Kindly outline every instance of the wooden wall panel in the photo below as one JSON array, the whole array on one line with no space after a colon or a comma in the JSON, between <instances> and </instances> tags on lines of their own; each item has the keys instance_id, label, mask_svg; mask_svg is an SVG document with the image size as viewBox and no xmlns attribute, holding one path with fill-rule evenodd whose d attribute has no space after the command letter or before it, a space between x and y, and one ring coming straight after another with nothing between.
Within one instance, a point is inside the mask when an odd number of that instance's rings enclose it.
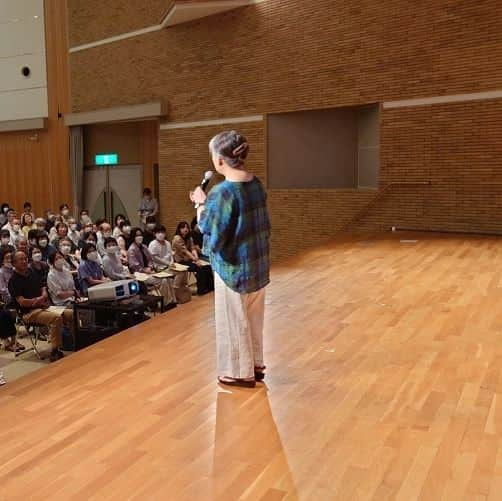
<instances>
[{"instance_id":1,"label":"wooden wall panel","mask_svg":"<svg viewBox=\"0 0 502 501\"><path fill-rule=\"evenodd\" d=\"M62 202L71 203L71 184L69 172L69 153L68 130L64 125L62 118L58 118L58 112L63 113L70 111L69 75L68 67L66 5L66 0L45 0L47 68L49 95L49 114L47 131L31 131L12 133L0 133L0 201L6 201L16 208L21 210L24 200L30 200L36 213L40 213L46 208L57 209Z\"/></svg>"}]
</instances>

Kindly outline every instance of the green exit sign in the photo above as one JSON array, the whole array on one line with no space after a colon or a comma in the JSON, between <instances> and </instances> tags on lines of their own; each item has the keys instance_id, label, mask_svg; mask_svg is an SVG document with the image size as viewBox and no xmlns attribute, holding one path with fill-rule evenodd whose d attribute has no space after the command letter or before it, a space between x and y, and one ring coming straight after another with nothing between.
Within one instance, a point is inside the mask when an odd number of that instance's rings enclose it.
<instances>
[{"instance_id":1,"label":"green exit sign","mask_svg":"<svg viewBox=\"0 0 502 501\"><path fill-rule=\"evenodd\" d=\"M99 154L95 155L95 165L117 165L118 163L118 154L114 153L109 153L105 154Z\"/></svg>"}]
</instances>

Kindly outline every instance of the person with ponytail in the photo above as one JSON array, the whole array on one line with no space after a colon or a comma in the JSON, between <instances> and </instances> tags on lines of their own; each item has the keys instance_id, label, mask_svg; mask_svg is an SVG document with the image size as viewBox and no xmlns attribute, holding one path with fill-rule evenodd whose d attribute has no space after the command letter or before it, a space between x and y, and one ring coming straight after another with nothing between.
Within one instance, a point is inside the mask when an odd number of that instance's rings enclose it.
<instances>
[{"instance_id":1,"label":"person with ponytail","mask_svg":"<svg viewBox=\"0 0 502 501\"><path fill-rule=\"evenodd\" d=\"M215 273L215 315L218 381L223 384L232 386L253 387L264 378L263 335L265 287L269 282L269 251L270 225L266 201L266 192L260 180L246 169L244 164L249 152L249 145L245 137L235 131L221 132L210 140L209 147L212 161L217 172L225 177L224 181L213 187L207 196L200 187L190 194L191 201L198 204L198 225L204 237L204 253L208 256Z\"/></svg>"}]
</instances>

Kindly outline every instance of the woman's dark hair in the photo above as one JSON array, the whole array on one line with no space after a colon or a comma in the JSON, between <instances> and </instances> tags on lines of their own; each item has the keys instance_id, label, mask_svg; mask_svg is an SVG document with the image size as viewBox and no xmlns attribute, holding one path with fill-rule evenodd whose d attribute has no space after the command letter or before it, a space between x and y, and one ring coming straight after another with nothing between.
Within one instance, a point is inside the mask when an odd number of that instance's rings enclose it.
<instances>
[{"instance_id":1,"label":"woman's dark hair","mask_svg":"<svg viewBox=\"0 0 502 501\"><path fill-rule=\"evenodd\" d=\"M118 226L117 220L119 219L117 218L120 218L124 220L126 220L126 219L125 215L121 214L117 214L114 219L114 222L115 226Z\"/></svg>"},{"instance_id":2,"label":"woman's dark hair","mask_svg":"<svg viewBox=\"0 0 502 501\"><path fill-rule=\"evenodd\" d=\"M66 223L62 222L58 222L55 227L56 227L56 231L60 231L58 230L62 227L65 227L68 231L68 225Z\"/></svg>"},{"instance_id":3,"label":"woman's dark hair","mask_svg":"<svg viewBox=\"0 0 502 501\"><path fill-rule=\"evenodd\" d=\"M7 203L2 203L0 207L1 214L2 213L3 213L5 208L9 208L9 204Z\"/></svg>"},{"instance_id":4,"label":"woman's dark hair","mask_svg":"<svg viewBox=\"0 0 502 501\"><path fill-rule=\"evenodd\" d=\"M62 204L59 206L59 210L60 212L64 209L69 209L69 208L68 204Z\"/></svg>"},{"instance_id":5,"label":"woman's dark hair","mask_svg":"<svg viewBox=\"0 0 502 501\"><path fill-rule=\"evenodd\" d=\"M31 213L23 213L23 214L21 218L21 227L27 226L26 225L25 217L30 217L32 221L31 225L32 224L34 223L34 219Z\"/></svg>"},{"instance_id":6,"label":"woman's dark hair","mask_svg":"<svg viewBox=\"0 0 502 501\"><path fill-rule=\"evenodd\" d=\"M29 201L25 201L23 207L23 209L30 208L31 210L32 205Z\"/></svg>"},{"instance_id":7,"label":"woman's dark hair","mask_svg":"<svg viewBox=\"0 0 502 501\"><path fill-rule=\"evenodd\" d=\"M154 216L147 216L145 221L146 223L147 224L156 223L156 217Z\"/></svg>"},{"instance_id":8,"label":"woman's dark hair","mask_svg":"<svg viewBox=\"0 0 502 501\"><path fill-rule=\"evenodd\" d=\"M152 193L151 189L147 187L145 187L143 191L143 194L146 195L151 195Z\"/></svg>"},{"instance_id":9,"label":"woman's dark hair","mask_svg":"<svg viewBox=\"0 0 502 501\"><path fill-rule=\"evenodd\" d=\"M112 237L108 237L104 239L104 247L106 248L108 244L113 243L114 245L118 245L116 239Z\"/></svg>"},{"instance_id":10,"label":"woman's dark hair","mask_svg":"<svg viewBox=\"0 0 502 501\"><path fill-rule=\"evenodd\" d=\"M176 228L175 235L181 236L184 240L187 240L190 236L190 227L187 221L183 221L179 222ZM183 237L181 234L181 229L185 227L187 227L189 231L188 232L187 236Z\"/></svg>"},{"instance_id":11,"label":"woman's dark hair","mask_svg":"<svg viewBox=\"0 0 502 501\"><path fill-rule=\"evenodd\" d=\"M143 236L144 234L143 230L139 227L135 227L131 229L131 236L132 238L136 237L138 232Z\"/></svg>"},{"instance_id":12,"label":"woman's dark hair","mask_svg":"<svg viewBox=\"0 0 502 501\"><path fill-rule=\"evenodd\" d=\"M87 260L88 253L94 251L98 250L97 249L96 245L90 243L86 243L83 247L81 253L81 257L83 260Z\"/></svg>"},{"instance_id":13,"label":"woman's dark hair","mask_svg":"<svg viewBox=\"0 0 502 501\"><path fill-rule=\"evenodd\" d=\"M122 228L125 226L131 226L130 220L126 219L120 223L119 226L119 228L122 232Z\"/></svg>"},{"instance_id":14,"label":"woman's dark hair","mask_svg":"<svg viewBox=\"0 0 502 501\"><path fill-rule=\"evenodd\" d=\"M91 236L92 236L95 242L97 242L97 236L94 232L90 231L88 231L84 233L83 238L84 242L85 240L86 242L90 235Z\"/></svg>"},{"instance_id":15,"label":"woman's dark hair","mask_svg":"<svg viewBox=\"0 0 502 501\"><path fill-rule=\"evenodd\" d=\"M81 209L79 215L81 216L85 214L88 215L89 213L90 212L86 209Z\"/></svg>"},{"instance_id":16,"label":"woman's dark hair","mask_svg":"<svg viewBox=\"0 0 502 501\"><path fill-rule=\"evenodd\" d=\"M12 248L11 248L8 246L0 246L0 266L3 266L3 262L5 257L7 254L11 254L13 253Z\"/></svg>"},{"instance_id":17,"label":"woman's dark hair","mask_svg":"<svg viewBox=\"0 0 502 501\"><path fill-rule=\"evenodd\" d=\"M8 229L3 229L1 230L0 231L0 238L7 237L10 239L10 233Z\"/></svg>"},{"instance_id":18,"label":"woman's dark hair","mask_svg":"<svg viewBox=\"0 0 502 501\"><path fill-rule=\"evenodd\" d=\"M47 239L45 240L49 241L49 238L47 232L43 231L38 231L37 238L37 245L41 239Z\"/></svg>"},{"instance_id":19,"label":"woman's dark hair","mask_svg":"<svg viewBox=\"0 0 502 501\"><path fill-rule=\"evenodd\" d=\"M51 265L54 266L55 261L57 257L60 257L64 259L64 255L61 252L57 251L49 255L48 260Z\"/></svg>"},{"instance_id":20,"label":"woman's dark hair","mask_svg":"<svg viewBox=\"0 0 502 501\"><path fill-rule=\"evenodd\" d=\"M28 239L29 241L35 239L35 241L38 237L39 231L38 229L30 229L28 232Z\"/></svg>"},{"instance_id":21,"label":"woman's dark hair","mask_svg":"<svg viewBox=\"0 0 502 501\"><path fill-rule=\"evenodd\" d=\"M237 168L242 167L249 151L249 145L245 137L236 132L235 130L223 132L213 137L210 142L209 145L210 152L222 158L230 167Z\"/></svg>"},{"instance_id":22,"label":"woman's dark hair","mask_svg":"<svg viewBox=\"0 0 502 501\"><path fill-rule=\"evenodd\" d=\"M154 232L154 233L158 233L161 232L166 233L166 229L164 225L159 224L155 227Z\"/></svg>"}]
</instances>

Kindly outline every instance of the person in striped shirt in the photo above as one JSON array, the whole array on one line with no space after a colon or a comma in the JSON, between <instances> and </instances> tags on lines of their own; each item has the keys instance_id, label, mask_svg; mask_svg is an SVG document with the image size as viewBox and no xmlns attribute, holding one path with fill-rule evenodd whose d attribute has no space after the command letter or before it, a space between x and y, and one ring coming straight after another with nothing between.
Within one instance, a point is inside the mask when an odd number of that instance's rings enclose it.
<instances>
[{"instance_id":1,"label":"person in striped shirt","mask_svg":"<svg viewBox=\"0 0 502 501\"><path fill-rule=\"evenodd\" d=\"M264 378L263 341L265 286L270 282L269 273L270 261L269 252L270 224L266 201L266 192L260 180L245 169L244 163L249 151L247 139L235 131L221 132L210 140L209 147L213 163L217 172L224 176L225 180L213 187L207 196L200 187L190 194L191 201L199 204L198 219L200 229L204 236L204 253L208 256L215 273L215 314L218 379L220 383L235 386L253 387Z\"/></svg>"}]
</instances>

